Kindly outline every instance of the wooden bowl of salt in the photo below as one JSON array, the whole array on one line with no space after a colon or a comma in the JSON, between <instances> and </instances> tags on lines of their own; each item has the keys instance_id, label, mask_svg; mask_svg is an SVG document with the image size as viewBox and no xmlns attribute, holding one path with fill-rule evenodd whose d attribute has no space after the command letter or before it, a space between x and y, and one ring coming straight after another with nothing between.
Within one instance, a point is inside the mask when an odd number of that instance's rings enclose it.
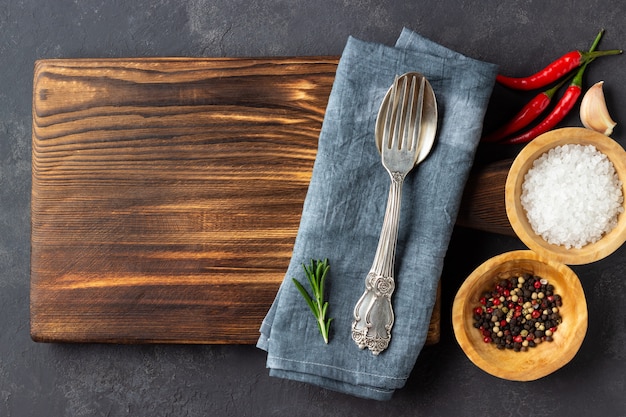
<instances>
[{"instance_id":1,"label":"wooden bowl of salt","mask_svg":"<svg viewBox=\"0 0 626 417\"><path fill-rule=\"evenodd\" d=\"M452 317L454 333L459 345L470 360L485 372L503 379L515 381L532 381L546 376L563 367L576 355L585 337L588 325L587 306L583 289L577 276L569 267L564 264L547 259L530 250L524 250L505 253L489 259L472 272L459 289L453 303ZM493 343L485 341L485 335L474 325L475 321L474 311L484 300L484 292L489 291L502 280L524 274L531 274L543 278L554 287L554 292L559 294L563 304L559 307L561 320L554 332L551 341L543 341L535 346L522 351L506 348L499 348Z\"/></svg>"},{"instance_id":2,"label":"wooden bowl of salt","mask_svg":"<svg viewBox=\"0 0 626 417\"><path fill-rule=\"evenodd\" d=\"M551 260L571 265L587 264L604 258L619 248L626 240L626 214L624 210L624 197L626 193L626 152L616 141L604 135L585 128L570 127L554 130L539 136L522 149L512 164L506 181L505 194L506 213L513 229L522 242L531 250Z\"/></svg>"}]
</instances>

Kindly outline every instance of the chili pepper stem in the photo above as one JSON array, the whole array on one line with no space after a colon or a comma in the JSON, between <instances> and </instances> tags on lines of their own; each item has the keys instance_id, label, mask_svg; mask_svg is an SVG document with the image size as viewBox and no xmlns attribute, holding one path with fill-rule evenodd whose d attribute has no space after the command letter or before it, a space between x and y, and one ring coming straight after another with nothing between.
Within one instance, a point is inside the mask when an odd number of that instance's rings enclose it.
<instances>
[{"instance_id":1,"label":"chili pepper stem","mask_svg":"<svg viewBox=\"0 0 626 417\"><path fill-rule=\"evenodd\" d=\"M589 52L592 52L596 50L599 43L603 35L605 30L603 29L602 28L594 40L590 49Z\"/></svg>"},{"instance_id":2,"label":"chili pepper stem","mask_svg":"<svg viewBox=\"0 0 626 417\"><path fill-rule=\"evenodd\" d=\"M591 61L585 62L578 71L572 81L570 85L575 86L582 87L582 83L583 75L588 65Z\"/></svg>"},{"instance_id":3,"label":"chili pepper stem","mask_svg":"<svg viewBox=\"0 0 626 417\"><path fill-rule=\"evenodd\" d=\"M580 52L581 56L581 61L579 65L583 65L587 62L590 62L597 57L611 55L617 55L623 52L621 49L617 49L601 51L596 51L598 45L604 33L604 29L601 29L594 40L588 52Z\"/></svg>"},{"instance_id":4,"label":"chili pepper stem","mask_svg":"<svg viewBox=\"0 0 626 417\"><path fill-rule=\"evenodd\" d=\"M583 64L592 60L599 57L613 55L618 55L623 53L624 52L620 49L615 49L611 50L607 50L588 52L580 52L581 56L581 64Z\"/></svg>"},{"instance_id":5,"label":"chili pepper stem","mask_svg":"<svg viewBox=\"0 0 626 417\"><path fill-rule=\"evenodd\" d=\"M561 87L567 82L573 78L572 74L562 80L557 84L553 87L545 91L544 94L548 96L550 98L552 98Z\"/></svg>"}]
</instances>

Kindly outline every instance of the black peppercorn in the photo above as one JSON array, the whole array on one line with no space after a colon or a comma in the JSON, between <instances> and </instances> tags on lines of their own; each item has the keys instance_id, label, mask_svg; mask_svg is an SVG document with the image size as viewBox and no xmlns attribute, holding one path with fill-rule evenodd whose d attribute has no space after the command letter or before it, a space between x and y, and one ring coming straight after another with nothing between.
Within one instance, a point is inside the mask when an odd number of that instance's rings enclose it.
<instances>
[{"instance_id":1,"label":"black peppercorn","mask_svg":"<svg viewBox=\"0 0 626 417\"><path fill-rule=\"evenodd\" d=\"M560 295L554 293L555 289L546 279L527 273L504 279L500 279L494 289L484 292L480 300L481 305L473 310L474 326L481 332L484 342L495 344L498 349L511 349L517 352L526 351L530 348L535 347L542 341L552 341L554 332L562 320L558 311L563 302Z\"/></svg>"}]
</instances>

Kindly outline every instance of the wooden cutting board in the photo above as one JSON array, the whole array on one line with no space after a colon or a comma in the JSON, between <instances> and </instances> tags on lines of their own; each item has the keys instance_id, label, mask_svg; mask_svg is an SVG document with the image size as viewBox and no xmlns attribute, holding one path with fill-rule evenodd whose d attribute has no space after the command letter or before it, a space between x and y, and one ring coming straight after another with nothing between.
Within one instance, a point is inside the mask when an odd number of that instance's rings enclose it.
<instances>
[{"instance_id":1,"label":"wooden cutting board","mask_svg":"<svg viewBox=\"0 0 626 417\"><path fill-rule=\"evenodd\" d=\"M175 343L256 343L260 324L273 299L287 269L315 156L317 140L337 66L337 57L261 59L127 59L45 60L36 62L33 88L31 315L31 336L37 342ZM509 233L509 227L502 207L492 208L504 199L492 174L506 177L506 167L474 174L464 200L459 224L484 230ZM435 343L439 337L439 308L434 309L428 343Z\"/></svg>"}]
</instances>

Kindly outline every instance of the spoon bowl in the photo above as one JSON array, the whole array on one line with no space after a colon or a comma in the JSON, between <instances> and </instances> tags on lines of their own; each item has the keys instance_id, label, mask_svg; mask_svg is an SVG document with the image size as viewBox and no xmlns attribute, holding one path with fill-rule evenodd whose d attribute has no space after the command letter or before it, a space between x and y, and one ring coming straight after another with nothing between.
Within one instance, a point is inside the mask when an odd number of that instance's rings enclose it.
<instances>
[{"instance_id":1,"label":"spoon bowl","mask_svg":"<svg viewBox=\"0 0 626 417\"><path fill-rule=\"evenodd\" d=\"M438 112L436 99L434 91L426 78L422 75L418 73L407 73L406 76L415 75L424 79L424 88L423 105L420 131L418 141L419 150L415 166L422 162L428 155L434 145L437 127L438 117ZM381 104L375 128L375 140L377 148L381 153L384 128L384 121L386 120L389 107L389 102L393 90L389 89L385 95Z\"/></svg>"}]
</instances>

